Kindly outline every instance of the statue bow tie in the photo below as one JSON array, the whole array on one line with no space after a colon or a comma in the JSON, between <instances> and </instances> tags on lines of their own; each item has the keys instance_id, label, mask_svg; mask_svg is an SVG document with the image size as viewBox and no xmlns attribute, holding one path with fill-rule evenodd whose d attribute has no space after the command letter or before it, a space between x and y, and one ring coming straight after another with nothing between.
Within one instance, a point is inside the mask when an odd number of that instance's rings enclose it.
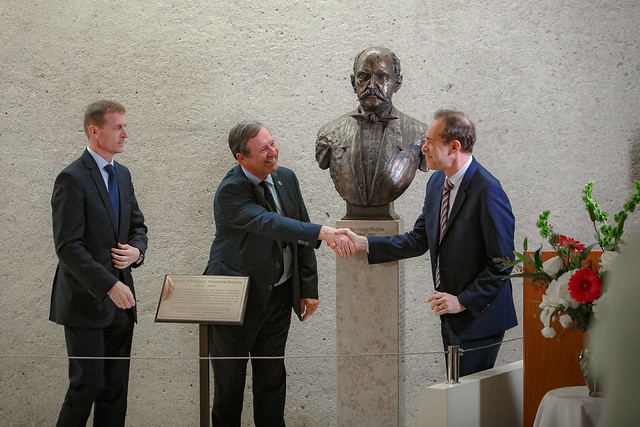
<instances>
[{"instance_id":1,"label":"statue bow tie","mask_svg":"<svg viewBox=\"0 0 640 427\"><path fill-rule=\"evenodd\" d=\"M398 117L389 114L385 114L380 116L372 112L370 113L358 113L351 116L355 119L360 121L376 123L381 122L386 122L398 119Z\"/></svg>"}]
</instances>

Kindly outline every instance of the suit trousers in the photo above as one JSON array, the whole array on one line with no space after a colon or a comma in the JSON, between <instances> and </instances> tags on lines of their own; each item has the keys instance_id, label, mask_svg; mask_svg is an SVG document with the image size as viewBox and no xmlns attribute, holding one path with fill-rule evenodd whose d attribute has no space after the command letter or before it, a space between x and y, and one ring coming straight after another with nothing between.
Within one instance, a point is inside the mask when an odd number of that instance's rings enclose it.
<instances>
[{"instance_id":1,"label":"suit trousers","mask_svg":"<svg viewBox=\"0 0 640 427\"><path fill-rule=\"evenodd\" d=\"M209 331L211 355L215 357L241 357L244 359L213 359L214 398L212 412L212 426L240 426L245 385L247 362L243 357L284 356L291 319L292 280L290 279L280 285L275 287L267 304L263 307L258 298L249 298L243 325L211 325ZM286 390L286 372L283 358L267 359L252 359L253 412L255 426L284 427L284 414Z\"/></svg>"},{"instance_id":2,"label":"suit trousers","mask_svg":"<svg viewBox=\"0 0 640 427\"><path fill-rule=\"evenodd\" d=\"M93 426L124 426L127 406L127 397L130 360L106 360L101 357L130 357L134 325L132 309L117 309L113 321L106 328L89 328L65 326L64 330L68 356L85 357L94 357L98 359L69 359L69 386L56 425L66 427L85 426L95 402Z\"/></svg>"},{"instance_id":3,"label":"suit trousers","mask_svg":"<svg viewBox=\"0 0 640 427\"><path fill-rule=\"evenodd\" d=\"M441 321L441 333L445 351L447 351L449 345L458 345L463 352L460 357L460 377L493 368L495 364L502 340L504 336L504 332L489 336L476 339L460 339L451 329L448 325L445 317ZM445 358L447 369L449 361Z\"/></svg>"}]
</instances>

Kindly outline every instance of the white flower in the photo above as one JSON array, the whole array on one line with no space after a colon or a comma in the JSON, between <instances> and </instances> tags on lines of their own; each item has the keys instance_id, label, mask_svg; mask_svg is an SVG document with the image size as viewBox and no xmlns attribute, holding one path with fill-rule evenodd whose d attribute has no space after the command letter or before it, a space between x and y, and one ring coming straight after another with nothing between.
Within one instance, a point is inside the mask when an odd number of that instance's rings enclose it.
<instances>
[{"instance_id":1,"label":"white flower","mask_svg":"<svg viewBox=\"0 0 640 427\"><path fill-rule=\"evenodd\" d=\"M603 269L608 270L609 270L614 266L615 262L619 255L619 252L613 251L607 251L603 252L600 258L600 263Z\"/></svg>"},{"instance_id":2,"label":"white flower","mask_svg":"<svg viewBox=\"0 0 640 427\"><path fill-rule=\"evenodd\" d=\"M567 307L577 308L580 304L569 295L568 283L571 277L577 270L573 270L565 273L557 279L551 281L543 297L543 301L546 305L555 306L561 305Z\"/></svg>"},{"instance_id":3,"label":"white flower","mask_svg":"<svg viewBox=\"0 0 640 427\"><path fill-rule=\"evenodd\" d=\"M562 312L566 308L576 308L580 305L570 295L568 287L568 283L572 275L578 270L573 270L563 274L558 279L552 280L542 297L542 302L538 305L541 310L539 316L544 328L540 331L544 337L551 338L556 335L555 331L551 325L552 316L557 316L558 312ZM573 319L567 313L561 315L558 319L563 328L568 329L573 323Z\"/></svg>"},{"instance_id":4,"label":"white flower","mask_svg":"<svg viewBox=\"0 0 640 427\"><path fill-rule=\"evenodd\" d=\"M558 256L556 256L544 262L542 268L543 271L550 276L554 277L564 266L562 259Z\"/></svg>"},{"instance_id":5,"label":"white flower","mask_svg":"<svg viewBox=\"0 0 640 427\"><path fill-rule=\"evenodd\" d=\"M547 305L546 306L544 300L540 305L541 310L540 315L540 319L544 327L541 332L544 337L551 338L555 335L555 331L550 325L551 315L554 311L555 307Z\"/></svg>"},{"instance_id":6,"label":"white flower","mask_svg":"<svg viewBox=\"0 0 640 427\"><path fill-rule=\"evenodd\" d=\"M572 325L573 321L573 320L570 315L569 315L565 313L559 317L559 321L563 328L566 329L567 329Z\"/></svg>"},{"instance_id":7,"label":"white flower","mask_svg":"<svg viewBox=\"0 0 640 427\"><path fill-rule=\"evenodd\" d=\"M542 335L546 338L553 338L556 334L554 329L550 327L546 327L541 330Z\"/></svg>"}]
</instances>

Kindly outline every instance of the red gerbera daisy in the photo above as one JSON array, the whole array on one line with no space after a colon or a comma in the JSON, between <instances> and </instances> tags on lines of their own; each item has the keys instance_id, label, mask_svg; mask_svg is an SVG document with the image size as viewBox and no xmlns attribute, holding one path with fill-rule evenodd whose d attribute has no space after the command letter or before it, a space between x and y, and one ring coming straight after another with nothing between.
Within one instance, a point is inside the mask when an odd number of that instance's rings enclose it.
<instances>
[{"instance_id":1,"label":"red gerbera daisy","mask_svg":"<svg viewBox=\"0 0 640 427\"><path fill-rule=\"evenodd\" d=\"M600 296L602 288L601 278L593 271L587 268L583 268L578 270L573 274L568 283L569 292L572 298L579 303L592 302Z\"/></svg>"},{"instance_id":2,"label":"red gerbera daisy","mask_svg":"<svg viewBox=\"0 0 640 427\"><path fill-rule=\"evenodd\" d=\"M563 235L558 235L556 240L559 245L565 247L571 247L573 251L581 252L581 251L585 249L585 245L576 240L572 238L569 238Z\"/></svg>"}]
</instances>

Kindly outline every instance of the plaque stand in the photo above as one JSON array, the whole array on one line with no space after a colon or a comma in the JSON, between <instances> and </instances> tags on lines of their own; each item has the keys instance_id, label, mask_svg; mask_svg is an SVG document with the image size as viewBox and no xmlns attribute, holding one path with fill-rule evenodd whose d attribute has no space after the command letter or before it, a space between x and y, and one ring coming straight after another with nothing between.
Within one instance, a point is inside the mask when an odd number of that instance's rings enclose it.
<instances>
[{"instance_id":1,"label":"plaque stand","mask_svg":"<svg viewBox=\"0 0 640 427\"><path fill-rule=\"evenodd\" d=\"M210 410L210 372L209 368L210 364L208 359L209 355L208 326L207 324L199 324L199 368L200 380L199 384L200 392L200 427L209 427L211 415Z\"/></svg>"},{"instance_id":2,"label":"plaque stand","mask_svg":"<svg viewBox=\"0 0 640 427\"><path fill-rule=\"evenodd\" d=\"M404 283L403 264L397 261L369 266L366 252L359 252L352 257L336 259L336 318L337 340L337 425L370 425L403 426L405 417L404 359L400 356L404 349ZM343 220L337 221L337 228L349 228L360 235L369 236L397 235L402 228L402 220Z\"/></svg>"},{"instance_id":3,"label":"plaque stand","mask_svg":"<svg viewBox=\"0 0 640 427\"><path fill-rule=\"evenodd\" d=\"M200 275L196 276L184 275L165 275L155 318L155 322L186 323L199 323L199 374L200 404L200 427L210 427L210 380L208 324L242 324L244 317L248 292L248 277L236 276Z\"/></svg>"}]
</instances>

